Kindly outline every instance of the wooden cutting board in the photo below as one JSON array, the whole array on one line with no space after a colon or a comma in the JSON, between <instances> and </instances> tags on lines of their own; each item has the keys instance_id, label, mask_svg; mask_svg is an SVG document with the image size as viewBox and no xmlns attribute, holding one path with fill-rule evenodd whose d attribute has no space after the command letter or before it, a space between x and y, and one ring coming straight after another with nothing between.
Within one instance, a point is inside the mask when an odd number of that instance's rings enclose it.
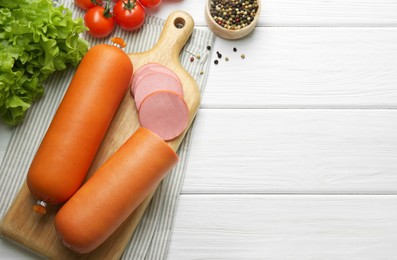
<instances>
[{"instance_id":1,"label":"wooden cutting board","mask_svg":"<svg viewBox=\"0 0 397 260\"><path fill-rule=\"evenodd\" d=\"M54 217L59 207L48 208L48 215L41 216L32 212L32 205L36 202L24 183L17 196L2 221L0 231L3 236L40 255L52 259L116 259L120 258L152 197L154 191L108 240L93 252L82 255L77 254L63 246L57 236L53 223ZM153 48L146 52L129 54L135 71L144 64L151 62L157 62L173 70L179 77L184 88L185 100L188 105L190 115L189 128L198 110L200 102L200 94L197 84L193 78L181 65L179 61L179 54L193 31L194 21L190 15L182 11L175 11L168 16L159 40ZM138 129L139 123L137 111L129 90L125 96L98 151L89 172L88 177L112 154ZM168 143L176 151L185 137L187 129L182 135Z\"/></svg>"}]
</instances>

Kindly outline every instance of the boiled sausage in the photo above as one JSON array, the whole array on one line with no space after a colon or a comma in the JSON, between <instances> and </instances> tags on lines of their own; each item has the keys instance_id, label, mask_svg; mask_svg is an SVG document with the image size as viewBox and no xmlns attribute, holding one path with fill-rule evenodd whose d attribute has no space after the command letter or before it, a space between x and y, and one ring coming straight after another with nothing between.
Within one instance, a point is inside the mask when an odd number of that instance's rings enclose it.
<instances>
[{"instance_id":1,"label":"boiled sausage","mask_svg":"<svg viewBox=\"0 0 397 260\"><path fill-rule=\"evenodd\" d=\"M177 162L178 158L173 149L156 134L145 128L139 128L93 175L61 208L55 216L55 227L64 244L79 253L86 253L92 251L105 241L158 185L160 182Z\"/></svg>"}]
</instances>

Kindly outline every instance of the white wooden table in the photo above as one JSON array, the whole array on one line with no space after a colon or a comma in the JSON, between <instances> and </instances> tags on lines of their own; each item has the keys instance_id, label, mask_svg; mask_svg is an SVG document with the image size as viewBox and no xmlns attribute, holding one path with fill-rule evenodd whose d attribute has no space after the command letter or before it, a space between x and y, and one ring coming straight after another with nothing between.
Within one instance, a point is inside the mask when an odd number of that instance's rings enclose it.
<instances>
[{"instance_id":1,"label":"white wooden table","mask_svg":"<svg viewBox=\"0 0 397 260\"><path fill-rule=\"evenodd\" d=\"M201 108L195 123L187 173L174 224L168 259L377 259L397 259L397 0L300 0L262 0L263 8L258 26L250 37L237 41L228 41L217 38L212 48L230 59L211 66ZM178 9L186 10L194 17L197 27L206 27L203 0L164 1L162 6L151 14L166 18L171 11ZM33 258L33 254L0 239L0 259L18 259ZM13 130L0 125L0 162ZM239 56L243 53L247 56L243 61Z\"/></svg>"}]
</instances>

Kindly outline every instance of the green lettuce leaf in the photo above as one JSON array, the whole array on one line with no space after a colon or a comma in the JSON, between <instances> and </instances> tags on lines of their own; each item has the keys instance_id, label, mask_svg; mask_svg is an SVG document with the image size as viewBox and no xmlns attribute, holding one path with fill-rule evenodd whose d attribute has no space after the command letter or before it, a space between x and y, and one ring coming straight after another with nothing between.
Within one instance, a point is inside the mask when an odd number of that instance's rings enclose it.
<instances>
[{"instance_id":1,"label":"green lettuce leaf","mask_svg":"<svg viewBox=\"0 0 397 260\"><path fill-rule=\"evenodd\" d=\"M79 36L86 30L81 18L73 20L71 11L63 6L54 7L51 0L0 0L0 118L9 125L16 125L22 122L27 111L33 102L39 99L44 93L43 83L53 72L63 70L71 66L76 67L88 49L88 43Z\"/></svg>"}]
</instances>

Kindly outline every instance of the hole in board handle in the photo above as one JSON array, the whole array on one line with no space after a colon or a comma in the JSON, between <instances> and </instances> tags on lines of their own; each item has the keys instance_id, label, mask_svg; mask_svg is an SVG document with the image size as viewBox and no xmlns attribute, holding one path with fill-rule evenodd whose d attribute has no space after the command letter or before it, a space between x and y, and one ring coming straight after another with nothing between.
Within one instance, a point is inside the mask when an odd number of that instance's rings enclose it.
<instances>
[{"instance_id":1,"label":"hole in board handle","mask_svg":"<svg viewBox=\"0 0 397 260\"><path fill-rule=\"evenodd\" d=\"M175 19L174 22L174 26L178 29L182 29L185 25L185 20L183 18L179 17Z\"/></svg>"}]
</instances>

